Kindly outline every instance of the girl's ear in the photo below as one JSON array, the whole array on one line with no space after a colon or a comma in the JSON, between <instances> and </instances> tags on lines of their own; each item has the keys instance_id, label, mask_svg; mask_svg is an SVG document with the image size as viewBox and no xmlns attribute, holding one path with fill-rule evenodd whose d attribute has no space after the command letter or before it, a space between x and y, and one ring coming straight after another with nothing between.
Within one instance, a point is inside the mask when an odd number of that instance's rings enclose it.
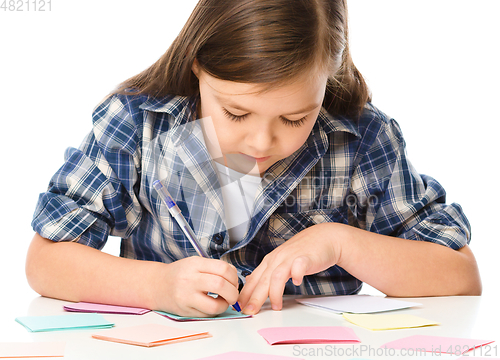
<instances>
[{"instance_id":1,"label":"girl's ear","mask_svg":"<svg viewBox=\"0 0 500 360\"><path fill-rule=\"evenodd\" d=\"M192 67L192 71L199 80L200 74L200 67L198 62L196 58L193 62Z\"/></svg>"}]
</instances>

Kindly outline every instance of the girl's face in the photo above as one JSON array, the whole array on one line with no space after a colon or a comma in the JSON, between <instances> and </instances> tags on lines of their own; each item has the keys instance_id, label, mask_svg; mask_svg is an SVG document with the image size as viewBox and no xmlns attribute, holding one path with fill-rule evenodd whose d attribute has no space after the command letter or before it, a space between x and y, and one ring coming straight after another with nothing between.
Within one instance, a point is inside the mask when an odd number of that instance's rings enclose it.
<instances>
[{"instance_id":1,"label":"girl's face","mask_svg":"<svg viewBox=\"0 0 500 360\"><path fill-rule=\"evenodd\" d=\"M291 155L303 145L311 132L321 108L327 81L327 74L307 77L287 85L264 91L260 85L233 82L218 79L206 73L194 64L193 69L199 80L201 104L199 109L201 118L211 117L212 122L202 121L203 129L208 150L214 160L232 169L245 174L261 175L274 163Z\"/></svg>"}]
</instances>

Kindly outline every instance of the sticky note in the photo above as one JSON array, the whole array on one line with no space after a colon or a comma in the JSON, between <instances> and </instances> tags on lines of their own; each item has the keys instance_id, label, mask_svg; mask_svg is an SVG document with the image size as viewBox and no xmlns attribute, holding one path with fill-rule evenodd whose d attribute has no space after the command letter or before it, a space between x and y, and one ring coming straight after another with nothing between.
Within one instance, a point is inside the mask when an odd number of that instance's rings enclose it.
<instances>
[{"instance_id":1,"label":"sticky note","mask_svg":"<svg viewBox=\"0 0 500 360\"><path fill-rule=\"evenodd\" d=\"M409 314L359 314L343 313L343 317L348 321L354 324L370 330L385 330L409 328L422 327L427 326L438 325L439 323Z\"/></svg>"},{"instance_id":2,"label":"sticky note","mask_svg":"<svg viewBox=\"0 0 500 360\"><path fill-rule=\"evenodd\" d=\"M494 342L489 340L482 340L459 338L422 335L414 335L386 343L380 347L382 348L407 349L422 349L427 352L438 353L445 353L459 355L467 352L473 349Z\"/></svg>"},{"instance_id":3,"label":"sticky note","mask_svg":"<svg viewBox=\"0 0 500 360\"><path fill-rule=\"evenodd\" d=\"M330 296L306 298L296 299L296 301L304 305L310 306L339 313L349 312L350 313L372 313L396 310L422 305L419 303L390 299L384 297L365 295L343 295L341 296Z\"/></svg>"},{"instance_id":4,"label":"sticky note","mask_svg":"<svg viewBox=\"0 0 500 360\"><path fill-rule=\"evenodd\" d=\"M64 305L64 310L72 312L98 313L123 314L128 314L141 315L151 311L151 310L141 308L110 305L92 303L82 302L77 303Z\"/></svg>"},{"instance_id":5,"label":"sticky note","mask_svg":"<svg viewBox=\"0 0 500 360\"><path fill-rule=\"evenodd\" d=\"M324 344L329 343L348 344L359 343L360 341L353 329L347 327L335 326L325 326L311 327L304 326L300 327L273 327L260 329L258 332L270 345L281 344Z\"/></svg>"},{"instance_id":6,"label":"sticky note","mask_svg":"<svg viewBox=\"0 0 500 360\"><path fill-rule=\"evenodd\" d=\"M212 356L201 358L197 360L236 360L234 359L241 360L305 360L300 358L294 357L283 356L263 354L245 352L234 351Z\"/></svg>"},{"instance_id":7,"label":"sticky note","mask_svg":"<svg viewBox=\"0 0 500 360\"><path fill-rule=\"evenodd\" d=\"M22 358L45 357L64 357L65 342L13 342L11 343L0 343L0 358Z\"/></svg>"},{"instance_id":8,"label":"sticky note","mask_svg":"<svg viewBox=\"0 0 500 360\"><path fill-rule=\"evenodd\" d=\"M114 326L114 324L107 321L100 314L87 313L89 314L75 314L51 316L35 316L19 317L15 319L18 322L31 332L54 331L74 329L106 328Z\"/></svg>"},{"instance_id":9,"label":"sticky note","mask_svg":"<svg viewBox=\"0 0 500 360\"><path fill-rule=\"evenodd\" d=\"M199 321L218 320L231 319L244 318L253 317L250 315L246 315L242 313L236 311L229 307L225 312L215 316L211 317L203 318L178 316L178 315L168 313L161 311L154 311L161 315L169 318L176 321Z\"/></svg>"},{"instance_id":10,"label":"sticky note","mask_svg":"<svg viewBox=\"0 0 500 360\"><path fill-rule=\"evenodd\" d=\"M114 342L147 347L151 347L173 343L199 339L206 338L212 336L207 332L202 332L190 330L174 328L159 324L146 324L137 326L109 329L92 335L93 338Z\"/></svg>"}]
</instances>

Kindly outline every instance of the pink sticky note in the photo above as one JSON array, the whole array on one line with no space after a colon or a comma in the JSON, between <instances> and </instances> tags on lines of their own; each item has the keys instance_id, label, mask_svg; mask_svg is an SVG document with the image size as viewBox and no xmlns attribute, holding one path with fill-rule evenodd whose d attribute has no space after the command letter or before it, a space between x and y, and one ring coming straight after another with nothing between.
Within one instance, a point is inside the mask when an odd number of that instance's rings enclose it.
<instances>
[{"instance_id":1,"label":"pink sticky note","mask_svg":"<svg viewBox=\"0 0 500 360\"><path fill-rule=\"evenodd\" d=\"M197 360L236 360L234 359L243 360L305 360L301 358L282 356L263 354L253 353L234 351L230 352L202 358Z\"/></svg>"},{"instance_id":2,"label":"pink sticky note","mask_svg":"<svg viewBox=\"0 0 500 360\"><path fill-rule=\"evenodd\" d=\"M353 329L347 327L335 326L324 326L322 327L278 327L266 328L258 330L258 333L265 338L268 343L272 345L277 344L318 344L331 343L346 344L359 343L360 341Z\"/></svg>"},{"instance_id":3,"label":"pink sticky note","mask_svg":"<svg viewBox=\"0 0 500 360\"><path fill-rule=\"evenodd\" d=\"M183 329L170 327L159 324L146 324L136 326L121 328L116 328L109 330L100 332L91 336L97 339L128 344L140 346L150 347L191 340L206 338L212 336L207 332L202 332Z\"/></svg>"},{"instance_id":4,"label":"pink sticky note","mask_svg":"<svg viewBox=\"0 0 500 360\"><path fill-rule=\"evenodd\" d=\"M385 344L380 347L384 348L405 349L410 349L436 353L446 353L458 355L463 354L478 347L492 343L494 341L446 337L422 335L415 335L393 341Z\"/></svg>"},{"instance_id":5,"label":"pink sticky note","mask_svg":"<svg viewBox=\"0 0 500 360\"><path fill-rule=\"evenodd\" d=\"M78 303L65 305L64 308L67 311L75 312L96 313L124 314L129 314L142 315L152 310L140 308L111 305L100 304L83 302Z\"/></svg>"},{"instance_id":6,"label":"pink sticky note","mask_svg":"<svg viewBox=\"0 0 500 360\"><path fill-rule=\"evenodd\" d=\"M65 342L14 342L12 343L0 343L0 358L22 358L45 357L64 357Z\"/></svg>"}]
</instances>

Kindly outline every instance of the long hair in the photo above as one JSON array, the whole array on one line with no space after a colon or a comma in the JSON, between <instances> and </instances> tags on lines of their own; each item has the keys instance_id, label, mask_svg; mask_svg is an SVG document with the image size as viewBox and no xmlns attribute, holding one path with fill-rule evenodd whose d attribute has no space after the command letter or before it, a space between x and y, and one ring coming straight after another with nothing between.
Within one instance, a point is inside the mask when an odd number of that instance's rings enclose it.
<instances>
[{"instance_id":1,"label":"long hair","mask_svg":"<svg viewBox=\"0 0 500 360\"><path fill-rule=\"evenodd\" d=\"M191 70L196 59L200 67L209 74L219 79L237 82L259 84L271 87L284 84L316 68L326 69L329 74L323 105L331 114L349 116L355 118L360 114L366 102L370 100L370 93L362 76L354 65L349 50L346 0L200 0L177 37L161 58L146 70L120 84L114 93L129 94L145 94L155 97L169 95L196 96L199 92L198 79Z\"/></svg>"}]
</instances>

